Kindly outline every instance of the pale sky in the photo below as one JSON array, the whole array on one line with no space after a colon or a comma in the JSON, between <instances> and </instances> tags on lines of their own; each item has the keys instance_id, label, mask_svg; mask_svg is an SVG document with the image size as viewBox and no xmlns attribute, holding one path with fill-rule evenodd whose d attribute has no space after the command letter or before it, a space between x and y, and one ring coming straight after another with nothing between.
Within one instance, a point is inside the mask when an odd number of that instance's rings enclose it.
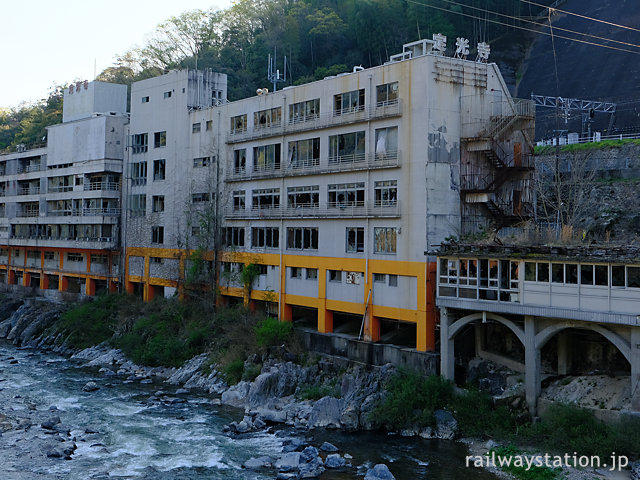
<instances>
[{"instance_id":1,"label":"pale sky","mask_svg":"<svg viewBox=\"0 0 640 480\"><path fill-rule=\"evenodd\" d=\"M0 8L0 107L14 107L24 101L30 102L46 98L52 86L69 82L94 78L94 60L97 74L114 63L116 56L136 46L141 46L159 23L186 10L215 8L219 9L228 8L233 0L73 0L69 1L37 0L1 0Z\"/></svg>"}]
</instances>

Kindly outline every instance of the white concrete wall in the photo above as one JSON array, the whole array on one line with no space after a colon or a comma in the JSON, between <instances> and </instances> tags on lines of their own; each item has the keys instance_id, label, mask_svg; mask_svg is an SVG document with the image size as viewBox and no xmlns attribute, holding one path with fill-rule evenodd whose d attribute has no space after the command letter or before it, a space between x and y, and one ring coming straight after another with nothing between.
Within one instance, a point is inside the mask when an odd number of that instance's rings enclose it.
<instances>
[{"instance_id":1,"label":"white concrete wall","mask_svg":"<svg viewBox=\"0 0 640 480\"><path fill-rule=\"evenodd\" d=\"M96 81L92 81L87 83L86 89L83 81L71 86L64 91L63 108L63 123L69 122L90 117L94 114L99 113L108 113L123 114L127 112L127 86L123 85Z\"/></svg>"}]
</instances>

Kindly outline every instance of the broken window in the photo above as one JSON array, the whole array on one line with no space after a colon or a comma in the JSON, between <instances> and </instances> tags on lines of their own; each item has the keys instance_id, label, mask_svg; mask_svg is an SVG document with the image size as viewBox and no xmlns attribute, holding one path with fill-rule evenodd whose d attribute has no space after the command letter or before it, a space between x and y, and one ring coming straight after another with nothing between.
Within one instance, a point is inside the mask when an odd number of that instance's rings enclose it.
<instances>
[{"instance_id":1,"label":"broken window","mask_svg":"<svg viewBox=\"0 0 640 480\"><path fill-rule=\"evenodd\" d=\"M289 227L287 230L287 249L307 249L318 250L318 227Z\"/></svg>"},{"instance_id":2,"label":"broken window","mask_svg":"<svg viewBox=\"0 0 640 480\"><path fill-rule=\"evenodd\" d=\"M276 107L270 109L262 110L254 113L254 129L267 128L281 125L281 107Z\"/></svg>"},{"instance_id":3,"label":"broken window","mask_svg":"<svg viewBox=\"0 0 640 480\"><path fill-rule=\"evenodd\" d=\"M364 227L346 227L346 253L355 253L364 251Z\"/></svg>"},{"instance_id":4,"label":"broken window","mask_svg":"<svg viewBox=\"0 0 640 480\"><path fill-rule=\"evenodd\" d=\"M329 136L329 163L339 163L364 161L365 151L365 131Z\"/></svg>"},{"instance_id":5,"label":"broken window","mask_svg":"<svg viewBox=\"0 0 640 480\"><path fill-rule=\"evenodd\" d=\"M364 110L365 104L365 89L360 89L340 94L334 96L334 115L340 115Z\"/></svg>"},{"instance_id":6,"label":"broken window","mask_svg":"<svg viewBox=\"0 0 640 480\"><path fill-rule=\"evenodd\" d=\"M162 131L160 132L155 132L154 135L154 148L166 147L166 131Z\"/></svg>"},{"instance_id":7,"label":"broken window","mask_svg":"<svg viewBox=\"0 0 640 480\"><path fill-rule=\"evenodd\" d=\"M164 196L153 196L152 199L152 211L156 213L165 211L164 210Z\"/></svg>"},{"instance_id":8,"label":"broken window","mask_svg":"<svg viewBox=\"0 0 640 480\"><path fill-rule=\"evenodd\" d=\"M376 160L381 160L387 158L397 158L398 146L398 127L386 127L388 128L377 129L375 132L376 137L375 138L376 146L375 148Z\"/></svg>"},{"instance_id":9,"label":"broken window","mask_svg":"<svg viewBox=\"0 0 640 480\"><path fill-rule=\"evenodd\" d=\"M320 138L315 138L311 139L301 140L288 143L288 164L289 168L301 168L319 165L320 151Z\"/></svg>"},{"instance_id":10,"label":"broken window","mask_svg":"<svg viewBox=\"0 0 640 480\"><path fill-rule=\"evenodd\" d=\"M233 191L233 209L236 210L244 210L245 208L245 190L240 190L238 191Z\"/></svg>"},{"instance_id":11,"label":"broken window","mask_svg":"<svg viewBox=\"0 0 640 480\"><path fill-rule=\"evenodd\" d=\"M342 271L338 270L329 270L329 281L334 282L342 283Z\"/></svg>"},{"instance_id":12,"label":"broken window","mask_svg":"<svg viewBox=\"0 0 640 480\"><path fill-rule=\"evenodd\" d=\"M287 190L288 208L319 208L319 185L314 185L312 186L306 186L288 187Z\"/></svg>"},{"instance_id":13,"label":"broken window","mask_svg":"<svg viewBox=\"0 0 640 480\"><path fill-rule=\"evenodd\" d=\"M201 131L201 123L197 122L199 123L196 123L192 124L192 132L193 134L202 132Z\"/></svg>"},{"instance_id":14,"label":"broken window","mask_svg":"<svg viewBox=\"0 0 640 480\"><path fill-rule=\"evenodd\" d=\"M247 114L231 117L230 122L231 124L230 128L232 134L235 134L245 132L247 129Z\"/></svg>"},{"instance_id":15,"label":"broken window","mask_svg":"<svg viewBox=\"0 0 640 480\"><path fill-rule=\"evenodd\" d=\"M246 149L240 149L234 151L234 173L239 174L245 172L246 166Z\"/></svg>"},{"instance_id":16,"label":"broken window","mask_svg":"<svg viewBox=\"0 0 640 480\"><path fill-rule=\"evenodd\" d=\"M388 84L378 85L376 88L376 106L382 106L394 104L398 102L398 98L399 90L398 82L386 83Z\"/></svg>"},{"instance_id":17,"label":"broken window","mask_svg":"<svg viewBox=\"0 0 640 480\"><path fill-rule=\"evenodd\" d=\"M342 208L348 206L364 206L365 192L364 182L360 183L332 184L328 185L328 208Z\"/></svg>"},{"instance_id":18,"label":"broken window","mask_svg":"<svg viewBox=\"0 0 640 480\"><path fill-rule=\"evenodd\" d=\"M301 279L302 279L302 274L303 268L301 267L290 267L290 278Z\"/></svg>"},{"instance_id":19,"label":"broken window","mask_svg":"<svg viewBox=\"0 0 640 480\"><path fill-rule=\"evenodd\" d=\"M244 227L226 227L222 229L222 242L223 246L234 247L243 247L245 244L245 231Z\"/></svg>"},{"instance_id":20,"label":"broken window","mask_svg":"<svg viewBox=\"0 0 640 480\"><path fill-rule=\"evenodd\" d=\"M280 204L280 192L279 188L274 188L270 189L257 189L252 191L252 209L256 210L276 208L279 208Z\"/></svg>"},{"instance_id":21,"label":"broken window","mask_svg":"<svg viewBox=\"0 0 640 480\"><path fill-rule=\"evenodd\" d=\"M194 168L206 167L209 165L210 161L210 157L199 157L193 159L193 164Z\"/></svg>"},{"instance_id":22,"label":"broken window","mask_svg":"<svg viewBox=\"0 0 640 480\"><path fill-rule=\"evenodd\" d=\"M272 144L253 148L253 159L254 171L258 172L261 171L267 171L280 169L281 157L281 144Z\"/></svg>"},{"instance_id":23,"label":"broken window","mask_svg":"<svg viewBox=\"0 0 640 480\"><path fill-rule=\"evenodd\" d=\"M158 160L154 160L154 170L153 175L154 181L163 180L165 180L166 172L165 173L166 167L166 160L164 159L160 159Z\"/></svg>"},{"instance_id":24,"label":"broken window","mask_svg":"<svg viewBox=\"0 0 640 480\"><path fill-rule=\"evenodd\" d=\"M252 247L263 248L265 247L270 248L279 248L279 229L276 227L254 227L251 232L252 238Z\"/></svg>"},{"instance_id":25,"label":"broken window","mask_svg":"<svg viewBox=\"0 0 640 480\"><path fill-rule=\"evenodd\" d=\"M129 196L129 210L132 217L141 217L146 215L146 194L135 194Z\"/></svg>"},{"instance_id":26,"label":"broken window","mask_svg":"<svg viewBox=\"0 0 640 480\"><path fill-rule=\"evenodd\" d=\"M192 194L192 203L200 203L209 202L210 198L210 197L209 193L196 193Z\"/></svg>"},{"instance_id":27,"label":"broken window","mask_svg":"<svg viewBox=\"0 0 640 480\"><path fill-rule=\"evenodd\" d=\"M160 244L164 243L164 227L162 226L153 226L152 229L152 238L151 242L154 243Z\"/></svg>"},{"instance_id":28,"label":"broken window","mask_svg":"<svg viewBox=\"0 0 640 480\"><path fill-rule=\"evenodd\" d=\"M318 269L314 268L306 268L306 279L311 280L317 280L318 273Z\"/></svg>"},{"instance_id":29,"label":"broken window","mask_svg":"<svg viewBox=\"0 0 640 480\"><path fill-rule=\"evenodd\" d=\"M319 117L320 109L320 98L312 100L296 103L289 106L289 123L296 123L311 120Z\"/></svg>"},{"instance_id":30,"label":"broken window","mask_svg":"<svg viewBox=\"0 0 640 480\"><path fill-rule=\"evenodd\" d=\"M376 181L374 185L375 197L375 206L378 207L393 206L397 205L397 180L387 180L385 181Z\"/></svg>"},{"instance_id":31,"label":"broken window","mask_svg":"<svg viewBox=\"0 0 640 480\"><path fill-rule=\"evenodd\" d=\"M374 227L374 253L396 253L397 235L397 228L393 227Z\"/></svg>"},{"instance_id":32,"label":"broken window","mask_svg":"<svg viewBox=\"0 0 640 480\"><path fill-rule=\"evenodd\" d=\"M389 274L388 277L388 285L391 287L397 287L398 285L398 275L393 274Z\"/></svg>"}]
</instances>

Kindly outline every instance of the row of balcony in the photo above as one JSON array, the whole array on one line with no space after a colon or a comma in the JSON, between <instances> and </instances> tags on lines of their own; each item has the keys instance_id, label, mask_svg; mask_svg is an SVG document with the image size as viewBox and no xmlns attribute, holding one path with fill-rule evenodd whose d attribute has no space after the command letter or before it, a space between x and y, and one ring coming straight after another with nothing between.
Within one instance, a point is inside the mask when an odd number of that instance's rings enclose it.
<instances>
[{"instance_id":1,"label":"row of balcony","mask_svg":"<svg viewBox=\"0 0 640 480\"><path fill-rule=\"evenodd\" d=\"M75 209L53 210L49 211L47 215L54 216L79 216L77 217L86 216L118 216L122 213L120 208L82 208L80 209Z\"/></svg>"},{"instance_id":2,"label":"row of balcony","mask_svg":"<svg viewBox=\"0 0 640 480\"><path fill-rule=\"evenodd\" d=\"M280 164L275 164L263 166L254 166L252 171L231 167L225 181L229 182L242 181L264 178L298 176L363 170L400 167L400 151L392 151L383 154L379 153L355 154L332 157L325 159L317 158L294 162L282 168Z\"/></svg>"},{"instance_id":3,"label":"row of balcony","mask_svg":"<svg viewBox=\"0 0 640 480\"><path fill-rule=\"evenodd\" d=\"M395 218L400 217L400 205L398 201L392 202L365 202L339 203L329 202L326 208L322 208L317 204L299 204L294 207L288 206L270 206L266 207L254 206L248 209L226 208L224 215L226 219L274 219L317 218Z\"/></svg>"},{"instance_id":4,"label":"row of balcony","mask_svg":"<svg viewBox=\"0 0 640 480\"><path fill-rule=\"evenodd\" d=\"M402 115L402 105L400 100L389 103L383 103L371 108L348 108L332 112L298 117L291 119L286 123L280 122L267 126L259 125L249 129L234 129L226 136L226 142L231 144L264 138L313 130L330 128L342 125L382 119Z\"/></svg>"},{"instance_id":5,"label":"row of balcony","mask_svg":"<svg viewBox=\"0 0 640 480\"><path fill-rule=\"evenodd\" d=\"M102 182L98 183L85 184L83 190L86 191L120 191L120 184L111 182ZM40 186L30 186L26 187L19 187L16 194L19 196L32 195L38 195L42 193ZM59 193L70 192L74 190L74 186L49 186L46 193ZM0 197L8 196L5 188L4 190L0 190Z\"/></svg>"}]
</instances>

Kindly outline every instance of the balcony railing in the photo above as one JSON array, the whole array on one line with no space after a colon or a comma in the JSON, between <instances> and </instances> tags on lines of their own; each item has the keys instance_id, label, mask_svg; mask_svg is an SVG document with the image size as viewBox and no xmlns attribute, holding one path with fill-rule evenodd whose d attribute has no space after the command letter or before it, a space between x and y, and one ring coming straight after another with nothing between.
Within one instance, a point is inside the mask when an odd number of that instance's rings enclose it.
<instances>
[{"instance_id":1,"label":"balcony railing","mask_svg":"<svg viewBox=\"0 0 640 480\"><path fill-rule=\"evenodd\" d=\"M84 190L87 191L107 190L110 191L120 191L120 184L115 182L92 182L84 185Z\"/></svg>"},{"instance_id":2,"label":"balcony railing","mask_svg":"<svg viewBox=\"0 0 640 480\"><path fill-rule=\"evenodd\" d=\"M282 177L309 175L324 173L330 173L342 171L351 171L400 167L400 151L394 151L382 154L374 153L347 155L320 159L312 159L295 162L283 167L279 164L261 168L257 171L252 171L230 168L230 173L224 181L242 181L261 178Z\"/></svg>"},{"instance_id":3,"label":"balcony railing","mask_svg":"<svg viewBox=\"0 0 640 480\"><path fill-rule=\"evenodd\" d=\"M74 186L69 185L65 186L61 186L60 185L56 186L49 186L48 189L48 193L59 193L73 191Z\"/></svg>"},{"instance_id":4,"label":"balcony railing","mask_svg":"<svg viewBox=\"0 0 640 480\"><path fill-rule=\"evenodd\" d=\"M17 214L18 217L38 217L39 215L39 210L22 210L24 211L19 211Z\"/></svg>"},{"instance_id":5,"label":"balcony railing","mask_svg":"<svg viewBox=\"0 0 640 480\"><path fill-rule=\"evenodd\" d=\"M22 187L18 189L18 195L36 195L40 194L40 187L38 186L32 186L28 187Z\"/></svg>"},{"instance_id":6,"label":"balcony railing","mask_svg":"<svg viewBox=\"0 0 640 480\"><path fill-rule=\"evenodd\" d=\"M259 219L304 218L395 218L400 217L400 207L399 202L371 203L357 202L352 204L340 203L330 203L325 207L313 204L304 204L293 207L283 206L272 207L266 208L254 207L246 209L239 209L229 208L225 210L225 218L230 219Z\"/></svg>"},{"instance_id":7,"label":"balcony railing","mask_svg":"<svg viewBox=\"0 0 640 480\"><path fill-rule=\"evenodd\" d=\"M34 172L42 170L42 165L39 163L35 164L25 165L19 165L17 169L17 173L25 173Z\"/></svg>"},{"instance_id":8,"label":"balcony railing","mask_svg":"<svg viewBox=\"0 0 640 480\"><path fill-rule=\"evenodd\" d=\"M231 131L226 138L227 143L235 143L292 133L333 127L341 125L380 119L402 115L402 103L398 101L365 108L350 108L313 115L302 116L270 127L258 126L251 129L242 130L238 129Z\"/></svg>"},{"instance_id":9,"label":"balcony railing","mask_svg":"<svg viewBox=\"0 0 640 480\"><path fill-rule=\"evenodd\" d=\"M119 216L121 212L121 208L84 208L80 209L70 209L50 210L47 215L54 216Z\"/></svg>"},{"instance_id":10,"label":"balcony railing","mask_svg":"<svg viewBox=\"0 0 640 480\"><path fill-rule=\"evenodd\" d=\"M79 236L75 237L69 236L54 236L32 235L11 235L11 239L26 240L38 240L61 241L90 242L103 242L107 243L116 241L114 237L87 237Z\"/></svg>"}]
</instances>

